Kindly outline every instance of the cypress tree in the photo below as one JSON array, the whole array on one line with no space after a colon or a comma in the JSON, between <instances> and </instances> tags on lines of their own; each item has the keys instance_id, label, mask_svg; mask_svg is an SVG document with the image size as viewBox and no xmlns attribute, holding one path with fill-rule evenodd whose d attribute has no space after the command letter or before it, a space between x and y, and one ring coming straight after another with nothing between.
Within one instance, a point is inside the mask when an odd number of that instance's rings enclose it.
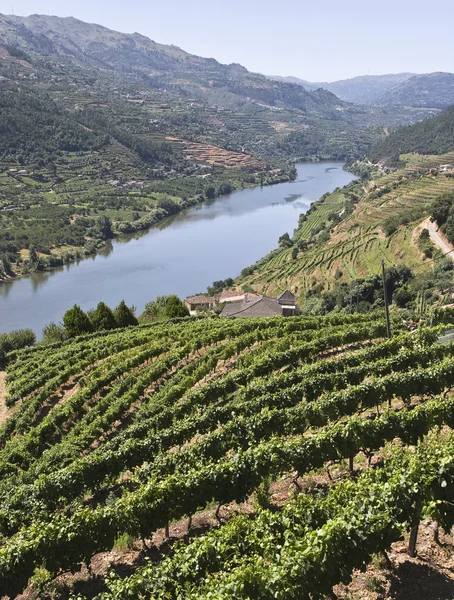
<instances>
[{"instance_id":1,"label":"cypress tree","mask_svg":"<svg viewBox=\"0 0 454 600\"><path fill-rule=\"evenodd\" d=\"M114 329L118 327L117 322L113 313L111 309L103 302L99 302L98 306L91 316L91 322L95 330L99 331L102 330L109 330Z\"/></svg>"},{"instance_id":2,"label":"cypress tree","mask_svg":"<svg viewBox=\"0 0 454 600\"><path fill-rule=\"evenodd\" d=\"M131 310L126 304L123 299L115 310L114 314L118 327L126 327L131 326L138 325L138 321L137 319Z\"/></svg>"},{"instance_id":3,"label":"cypress tree","mask_svg":"<svg viewBox=\"0 0 454 600\"><path fill-rule=\"evenodd\" d=\"M166 306L166 315L168 318L183 317L189 316L189 311L185 304L175 295L169 295Z\"/></svg>"},{"instance_id":4,"label":"cypress tree","mask_svg":"<svg viewBox=\"0 0 454 600\"><path fill-rule=\"evenodd\" d=\"M74 307L66 312L63 318L63 322L66 333L70 337L74 337L88 333L93 332L93 326L85 312L77 305L74 305Z\"/></svg>"}]
</instances>

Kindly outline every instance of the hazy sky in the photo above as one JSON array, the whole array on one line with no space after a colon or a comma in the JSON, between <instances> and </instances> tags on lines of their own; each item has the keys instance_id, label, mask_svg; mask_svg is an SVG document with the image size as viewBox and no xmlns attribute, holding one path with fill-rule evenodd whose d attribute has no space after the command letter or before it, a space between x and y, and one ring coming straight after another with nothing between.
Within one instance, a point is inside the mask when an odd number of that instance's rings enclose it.
<instances>
[{"instance_id":1,"label":"hazy sky","mask_svg":"<svg viewBox=\"0 0 454 600\"><path fill-rule=\"evenodd\" d=\"M158 42L177 45L189 52L206 57L213 57L224 63L239 62L251 70L274 75L291 75L314 81L329 81L369 73L454 71L454 43L452 33L454 22L454 0L377 0L157 0L0 0L0 13L26 15L37 13L74 17L124 32L139 32Z\"/></svg>"}]
</instances>

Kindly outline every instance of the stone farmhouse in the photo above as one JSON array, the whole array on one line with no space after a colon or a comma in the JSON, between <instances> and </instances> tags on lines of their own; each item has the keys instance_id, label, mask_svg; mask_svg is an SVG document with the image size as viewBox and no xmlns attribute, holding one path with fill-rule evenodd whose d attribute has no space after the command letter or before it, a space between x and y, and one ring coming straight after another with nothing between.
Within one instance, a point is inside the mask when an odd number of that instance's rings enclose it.
<instances>
[{"instance_id":1,"label":"stone farmhouse","mask_svg":"<svg viewBox=\"0 0 454 600\"><path fill-rule=\"evenodd\" d=\"M285 291L276 298L272 298L262 295L251 293L242 293L226 291L224 290L219 296L209 296L201 295L188 297L184 300L185 304L191 313L195 313L200 308L212 308L219 304L225 304L220 316L244 318L251 317L268 317L280 315L285 316L294 316L296 309L296 300L294 295L288 290Z\"/></svg>"}]
</instances>

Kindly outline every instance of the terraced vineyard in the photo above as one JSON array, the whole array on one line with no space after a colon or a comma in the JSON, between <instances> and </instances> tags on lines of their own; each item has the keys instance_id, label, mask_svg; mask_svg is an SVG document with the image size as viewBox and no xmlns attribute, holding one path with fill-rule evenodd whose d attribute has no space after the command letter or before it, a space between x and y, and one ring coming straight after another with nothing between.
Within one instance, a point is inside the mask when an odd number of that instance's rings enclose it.
<instances>
[{"instance_id":1,"label":"terraced vineyard","mask_svg":"<svg viewBox=\"0 0 454 600\"><path fill-rule=\"evenodd\" d=\"M454 161L454 152L440 156L425 156L407 155L407 167L372 180L365 189L359 182L337 191L317 203L315 208L295 232L294 239L297 245L302 241L310 241L313 233L326 226L331 236L325 243L312 245L292 256L293 248L278 249L257 262L253 274L241 278L238 283L251 285L255 290L273 296L278 289L288 288L294 290L301 298L316 283L321 283L329 290L336 280L336 273L340 273L342 280L347 281L379 273L382 258L388 267L404 263L416 273L421 273L431 265L431 261L424 261L418 245L418 225L429 216L430 206L436 198L454 191L454 179L438 173L439 165ZM394 217L403 221L392 234L386 235L383 227L387 219ZM351 187L358 199L351 214L343 216L348 202L348 187ZM339 224L330 225L333 214L339 216Z\"/></svg>"},{"instance_id":2,"label":"terraced vineyard","mask_svg":"<svg viewBox=\"0 0 454 600\"><path fill-rule=\"evenodd\" d=\"M380 314L229 320L214 318L191 319L85 336L64 344L23 350L11 355L7 370L9 418L0 430L0 591L12 599L30 584L42 595L49 584L59 597L52 579L90 564L97 553L110 551L122 536L138 540L154 560L123 577L103 578L101 598L315 598L329 593L336 583L349 580L353 571L396 540L406 528L416 525L423 510L448 530L453 523L454 439L447 428L454 425L454 401L447 392L454 386L454 346L437 344L440 328L411 333L398 331L399 316L393 325L395 337L385 340L386 327ZM360 471L357 478L346 477L320 494L289 494L282 506L251 511L251 497L266 493L272 482L284 481L300 492L306 476L332 464L345 464ZM157 532L167 539L174 523L195 516L214 506L219 523L186 543L174 544L166 557L152 543ZM361 455L372 465L376 452L382 460L369 470ZM400 440L393 451L388 444Z\"/></svg>"}]
</instances>

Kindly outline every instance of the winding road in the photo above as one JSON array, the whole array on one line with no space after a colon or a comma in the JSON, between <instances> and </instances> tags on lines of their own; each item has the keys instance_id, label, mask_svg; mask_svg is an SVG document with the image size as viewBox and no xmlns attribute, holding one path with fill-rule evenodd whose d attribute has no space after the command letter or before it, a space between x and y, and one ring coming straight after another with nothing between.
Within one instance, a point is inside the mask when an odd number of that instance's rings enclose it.
<instances>
[{"instance_id":1,"label":"winding road","mask_svg":"<svg viewBox=\"0 0 454 600\"><path fill-rule=\"evenodd\" d=\"M428 229L430 237L433 242L437 247L441 249L444 254L448 256L454 261L454 247L447 242L440 234L437 230L437 226L436 222L432 222L429 220L427 220L426 228Z\"/></svg>"}]
</instances>

